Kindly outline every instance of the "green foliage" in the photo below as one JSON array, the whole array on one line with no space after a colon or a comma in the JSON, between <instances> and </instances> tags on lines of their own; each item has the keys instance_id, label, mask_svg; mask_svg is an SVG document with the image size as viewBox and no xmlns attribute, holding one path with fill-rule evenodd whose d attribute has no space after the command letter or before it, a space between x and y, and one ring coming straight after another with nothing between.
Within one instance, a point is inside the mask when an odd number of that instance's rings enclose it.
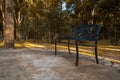
<instances>
[{"instance_id":1,"label":"green foliage","mask_svg":"<svg viewBox=\"0 0 120 80\"><path fill-rule=\"evenodd\" d=\"M87 24L96 23L102 25L100 36L101 39L111 39L111 33L114 33L113 38L114 36L117 41L120 37L118 34L119 34L120 30L119 25L120 27L120 0L14 0L15 6L14 4L15 14L15 28L18 33L25 36L27 40L27 38L31 38L35 40L45 40L49 42L54 42L55 35L56 36L57 36L62 33L67 33L71 27L75 26L77 24L84 24L89 23ZM66 4L66 10L62 11L62 5L64 1ZM2 20L0 17L0 23ZM0 0L0 1L4 1L5 0ZM1 9L0 11L1 13ZM0 16L1 17L1 14Z\"/></svg>"}]
</instances>

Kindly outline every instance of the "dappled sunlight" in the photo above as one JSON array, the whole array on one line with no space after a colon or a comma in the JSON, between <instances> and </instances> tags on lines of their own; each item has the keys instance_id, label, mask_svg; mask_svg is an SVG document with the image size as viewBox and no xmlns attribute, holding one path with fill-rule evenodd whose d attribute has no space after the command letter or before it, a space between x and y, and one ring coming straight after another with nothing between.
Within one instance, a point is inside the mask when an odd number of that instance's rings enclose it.
<instances>
[{"instance_id":1,"label":"dappled sunlight","mask_svg":"<svg viewBox=\"0 0 120 80\"><path fill-rule=\"evenodd\" d=\"M34 43L26 42L22 45L24 45L24 47L29 48L36 48L49 49L54 49L54 44L50 44L42 43Z\"/></svg>"},{"instance_id":2,"label":"dappled sunlight","mask_svg":"<svg viewBox=\"0 0 120 80\"><path fill-rule=\"evenodd\" d=\"M106 60L113 62L119 63L120 65L120 57L119 59L120 55L119 53L120 51L120 46L115 47L117 46L110 46L98 45L98 51L99 59L103 59L104 58ZM48 50L49 49L54 50L55 45L54 44L44 43L38 43L24 42L16 42L15 45L16 48L39 48ZM86 55L92 57L96 56L94 54L94 48L92 47L87 47L79 46L79 54ZM65 50L63 51L68 52L68 47L69 46L65 45L58 44L57 47L58 50ZM70 45L70 48L71 52L75 54L76 53L76 49L74 45ZM0 47L4 46L3 45L3 42L0 42Z\"/></svg>"},{"instance_id":3,"label":"dappled sunlight","mask_svg":"<svg viewBox=\"0 0 120 80\"><path fill-rule=\"evenodd\" d=\"M108 48L98 48L100 49L113 51L117 51L120 52L120 49Z\"/></svg>"},{"instance_id":4,"label":"dappled sunlight","mask_svg":"<svg viewBox=\"0 0 120 80\"><path fill-rule=\"evenodd\" d=\"M120 65L120 60L118 59L114 59L111 57L102 56L100 55L99 54L106 54L100 49L115 51L119 51L119 49L115 49L107 48L99 48L99 49L98 53L100 53L97 55L99 55L99 58L99 59L103 59L107 60L111 62L119 63ZM92 49L87 50L83 49L80 45L79 50L79 54L86 55L92 57L96 56L94 55L94 51L90 50ZM59 44L58 49L59 50L63 50L63 48L65 52L68 52L67 47L68 49L67 45L65 46L60 46ZM72 53L76 53L76 48L74 47L70 47L70 49ZM119 55L113 53L114 55L119 56Z\"/></svg>"},{"instance_id":5,"label":"dappled sunlight","mask_svg":"<svg viewBox=\"0 0 120 80\"><path fill-rule=\"evenodd\" d=\"M92 51L88 50L80 49L79 47L79 51L91 53L94 53ZM59 49L67 49L69 47L63 46L58 46ZM74 47L70 47L70 50L75 51L76 51L76 48Z\"/></svg>"},{"instance_id":6,"label":"dappled sunlight","mask_svg":"<svg viewBox=\"0 0 120 80\"><path fill-rule=\"evenodd\" d=\"M3 42L0 42L0 47L4 46L3 45Z\"/></svg>"},{"instance_id":7,"label":"dappled sunlight","mask_svg":"<svg viewBox=\"0 0 120 80\"><path fill-rule=\"evenodd\" d=\"M82 49L79 49L79 53L85 55L90 56L94 56L93 52L94 53L95 52L91 51ZM58 46L58 50L65 49L67 49L64 51L68 52L67 47L63 46ZM70 46L70 49L72 53L76 53L76 48L71 47L73 48L71 48Z\"/></svg>"},{"instance_id":8,"label":"dappled sunlight","mask_svg":"<svg viewBox=\"0 0 120 80\"><path fill-rule=\"evenodd\" d=\"M104 45L97 45L100 47L111 48L115 48L116 50L116 48L120 49L120 45L116 46L110 45L106 45L102 44Z\"/></svg>"},{"instance_id":9,"label":"dappled sunlight","mask_svg":"<svg viewBox=\"0 0 120 80\"><path fill-rule=\"evenodd\" d=\"M44 46L32 44L25 44L25 47L28 48L43 48Z\"/></svg>"},{"instance_id":10,"label":"dappled sunlight","mask_svg":"<svg viewBox=\"0 0 120 80\"><path fill-rule=\"evenodd\" d=\"M37 44L33 44L33 43L26 42L25 44L24 42L24 47L29 48L45 48L45 46Z\"/></svg>"},{"instance_id":11,"label":"dappled sunlight","mask_svg":"<svg viewBox=\"0 0 120 80\"><path fill-rule=\"evenodd\" d=\"M24 47L22 44L15 43L15 47L19 48L22 47L20 48Z\"/></svg>"}]
</instances>

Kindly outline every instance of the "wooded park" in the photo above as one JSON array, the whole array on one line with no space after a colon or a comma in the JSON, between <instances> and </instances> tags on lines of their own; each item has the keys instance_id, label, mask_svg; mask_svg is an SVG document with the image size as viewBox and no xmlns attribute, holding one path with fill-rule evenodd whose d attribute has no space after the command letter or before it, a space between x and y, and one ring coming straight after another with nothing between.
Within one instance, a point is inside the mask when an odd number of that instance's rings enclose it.
<instances>
[{"instance_id":1,"label":"wooded park","mask_svg":"<svg viewBox=\"0 0 120 80\"><path fill-rule=\"evenodd\" d=\"M15 40L19 41L22 39L24 39L26 41L33 40L36 42L45 42L54 43L55 36L59 36L59 34L68 33L68 32L71 28L76 26L78 24L90 24L95 23L101 25L101 30L99 36L99 40L107 40L109 44L114 45L118 45L119 43L120 35L120 1L118 0L109 0L111 1L103 0L13 0L9 1L1 0L0 3L0 37L3 41L4 39L4 47L13 47Z\"/></svg>"},{"instance_id":2,"label":"wooded park","mask_svg":"<svg viewBox=\"0 0 120 80\"><path fill-rule=\"evenodd\" d=\"M0 80L120 80L120 22L120 0L0 0ZM61 34L65 36L68 35L66 40L62 38ZM67 42L67 44L62 45L61 42ZM71 44L70 45L70 41L75 43L75 45ZM99 30L95 27L99 26ZM86 38L89 38L88 41L86 41ZM82 33L85 35L81 37ZM89 42L93 40L93 43ZM72 38L77 36L77 38ZM96 62L98 64L95 64L95 60Z\"/></svg>"}]
</instances>

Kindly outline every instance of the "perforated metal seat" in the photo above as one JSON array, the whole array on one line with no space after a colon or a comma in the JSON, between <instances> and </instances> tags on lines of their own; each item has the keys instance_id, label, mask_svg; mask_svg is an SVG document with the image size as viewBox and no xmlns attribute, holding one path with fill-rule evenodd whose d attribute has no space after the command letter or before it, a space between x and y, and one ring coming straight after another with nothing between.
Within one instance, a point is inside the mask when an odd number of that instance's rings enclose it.
<instances>
[{"instance_id":1,"label":"perforated metal seat","mask_svg":"<svg viewBox=\"0 0 120 80\"><path fill-rule=\"evenodd\" d=\"M68 35L64 36L66 37L64 38L68 40L67 45L68 43L68 50L70 55L70 44L75 44L76 46L76 66L78 66L79 55L78 46L78 45L85 46L90 46L95 47L95 53L96 63L100 63L98 61L97 46L98 35L100 30L100 26L96 24L92 24L88 25L89 24L85 24L83 25L79 25L71 29ZM91 41L94 43L90 44L79 43L77 43L80 41ZM55 44L55 54L56 56L57 46L57 39L56 37ZM76 43L71 43L71 40L74 40L75 42Z\"/></svg>"}]
</instances>

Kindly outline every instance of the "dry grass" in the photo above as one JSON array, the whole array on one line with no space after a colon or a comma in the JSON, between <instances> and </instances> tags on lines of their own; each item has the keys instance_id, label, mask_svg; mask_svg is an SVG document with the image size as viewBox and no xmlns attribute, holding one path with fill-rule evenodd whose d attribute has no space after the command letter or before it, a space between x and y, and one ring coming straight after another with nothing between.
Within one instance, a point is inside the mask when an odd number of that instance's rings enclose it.
<instances>
[{"instance_id":1,"label":"dry grass","mask_svg":"<svg viewBox=\"0 0 120 80\"><path fill-rule=\"evenodd\" d=\"M107 58L113 59L120 63L120 46L116 46L106 45L108 44L104 42L106 41L100 41L98 46L98 50L99 56L101 56ZM54 44L44 43L38 43L24 42L16 42L15 44L15 48L37 48L46 49L49 50L47 49L54 50ZM81 54L90 56L94 56L94 48L90 47L83 46L79 46L80 55ZM67 45L65 44L58 44L58 50L62 50L67 51ZM75 53L76 50L74 45L69 45L71 46L70 49L71 47L71 52ZM0 47L4 46L3 45L2 41L0 41ZM102 44L105 43L105 45Z\"/></svg>"}]
</instances>

